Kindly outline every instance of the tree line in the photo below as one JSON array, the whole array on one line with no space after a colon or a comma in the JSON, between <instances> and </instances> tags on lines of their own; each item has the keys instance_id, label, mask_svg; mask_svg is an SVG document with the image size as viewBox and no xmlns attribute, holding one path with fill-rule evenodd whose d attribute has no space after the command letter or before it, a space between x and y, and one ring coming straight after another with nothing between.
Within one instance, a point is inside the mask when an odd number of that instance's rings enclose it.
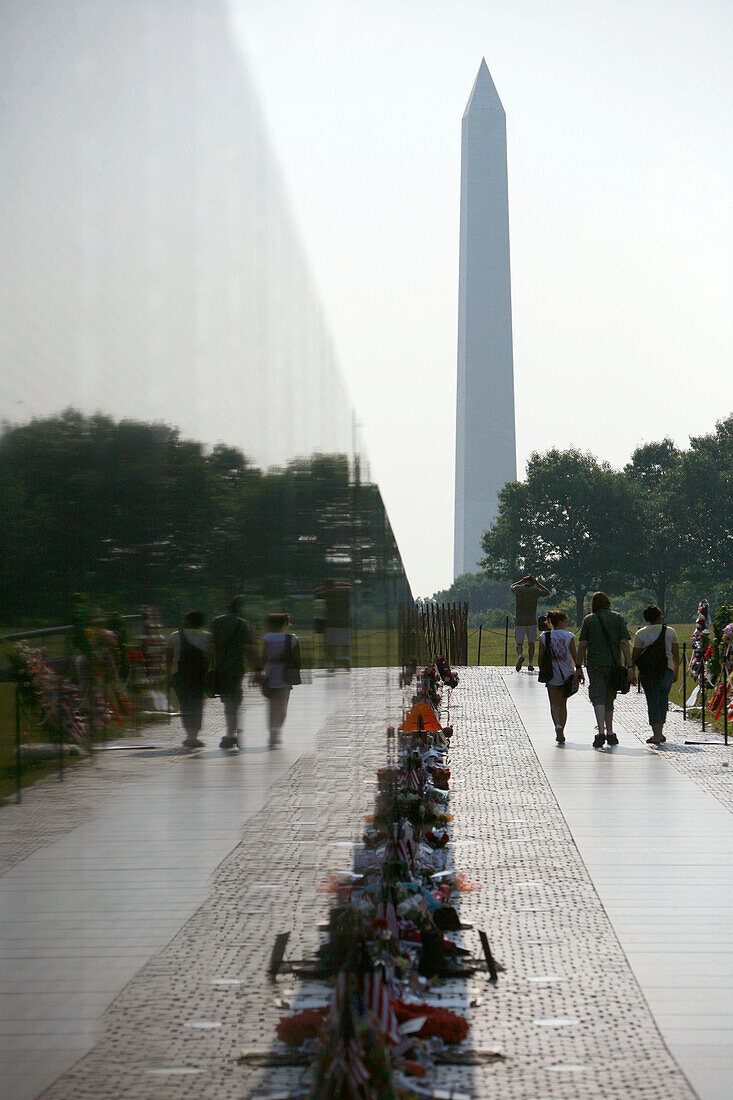
<instances>
[{"instance_id":1,"label":"tree line","mask_svg":"<svg viewBox=\"0 0 733 1100\"><path fill-rule=\"evenodd\" d=\"M72 409L61 415L1 429L0 438L0 622L5 628L35 620L47 623L68 617L76 591L87 592L105 606L132 610L147 602L172 615L191 605L214 608L239 589L265 600L286 602L309 593L328 576L351 581L365 609L411 597L401 559L377 486L360 483L358 472L344 455L315 455L291 461L286 467L262 471L235 447L219 445L209 451L200 443L180 438L178 430L164 424L114 420L102 415L87 417Z\"/></svg>"},{"instance_id":2,"label":"tree line","mask_svg":"<svg viewBox=\"0 0 733 1100\"><path fill-rule=\"evenodd\" d=\"M649 595L667 612L673 596L675 605L694 587L706 593L729 591L733 583L733 415L717 423L714 433L691 438L689 449L678 449L670 438L638 447L622 471L572 448L531 454L524 481L508 482L500 492L498 517L482 538L484 583L506 582L531 573L541 576L558 600L573 598L578 623L583 618L586 596L600 587L611 594L634 592Z\"/></svg>"}]
</instances>

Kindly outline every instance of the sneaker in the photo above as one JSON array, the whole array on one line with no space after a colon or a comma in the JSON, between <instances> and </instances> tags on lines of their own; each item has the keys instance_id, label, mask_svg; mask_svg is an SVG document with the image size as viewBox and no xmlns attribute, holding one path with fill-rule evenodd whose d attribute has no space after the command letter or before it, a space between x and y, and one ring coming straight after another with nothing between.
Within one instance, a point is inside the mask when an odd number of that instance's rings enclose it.
<instances>
[{"instance_id":1,"label":"sneaker","mask_svg":"<svg viewBox=\"0 0 733 1100\"><path fill-rule=\"evenodd\" d=\"M562 729L557 728L556 731L556 742L561 745L565 743L565 737Z\"/></svg>"},{"instance_id":2,"label":"sneaker","mask_svg":"<svg viewBox=\"0 0 733 1100\"><path fill-rule=\"evenodd\" d=\"M618 746L619 742L618 737L612 732L606 735L606 741L607 745L612 746Z\"/></svg>"},{"instance_id":3,"label":"sneaker","mask_svg":"<svg viewBox=\"0 0 733 1100\"><path fill-rule=\"evenodd\" d=\"M519 672L522 666L524 661L524 655L519 655L516 662L515 667L515 671Z\"/></svg>"},{"instance_id":4,"label":"sneaker","mask_svg":"<svg viewBox=\"0 0 733 1100\"><path fill-rule=\"evenodd\" d=\"M219 744L220 749L224 749L227 750L237 748L239 747L237 738L232 736L224 736L221 740Z\"/></svg>"},{"instance_id":5,"label":"sneaker","mask_svg":"<svg viewBox=\"0 0 733 1100\"><path fill-rule=\"evenodd\" d=\"M535 669L534 665L530 663L528 666L528 672L530 672L530 673L535 671Z\"/></svg>"},{"instance_id":6,"label":"sneaker","mask_svg":"<svg viewBox=\"0 0 733 1100\"><path fill-rule=\"evenodd\" d=\"M183 747L189 750L204 747L205 743L198 739L191 740L187 739L183 741Z\"/></svg>"},{"instance_id":7,"label":"sneaker","mask_svg":"<svg viewBox=\"0 0 733 1100\"><path fill-rule=\"evenodd\" d=\"M666 742L666 738L664 735L658 736L654 735L647 739L646 743L652 745L658 745L662 744Z\"/></svg>"},{"instance_id":8,"label":"sneaker","mask_svg":"<svg viewBox=\"0 0 733 1100\"><path fill-rule=\"evenodd\" d=\"M594 739L593 743L593 747L597 749L603 748L605 743L606 739L604 734L597 734Z\"/></svg>"}]
</instances>

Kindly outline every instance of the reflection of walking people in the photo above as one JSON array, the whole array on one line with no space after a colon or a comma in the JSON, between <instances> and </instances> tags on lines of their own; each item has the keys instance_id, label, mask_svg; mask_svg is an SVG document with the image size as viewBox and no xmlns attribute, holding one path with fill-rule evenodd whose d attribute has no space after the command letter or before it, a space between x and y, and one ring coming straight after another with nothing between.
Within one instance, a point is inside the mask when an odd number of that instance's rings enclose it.
<instances>
[{"instance_id":1,"label":"reflection of walking people","mask_svg":"<svg viewBox=\"0 0 733 1100\"><path fill-rule=\"evenodd\" d=\"M538 599L549 595L549 590L532 575L528 575L510 586L516 602L514 626L517 659L515 667L518 672L521 668L524 660L523 645L525 637L528 643L529 671L534 671L533 663L535 644L537 636L536 616Z\"/></svg>"},{"instance_id":2,"label":"reflection of walking people","mask_svg":"<svg viewBox=\"0 0 733 1100\"><path fill-rule=\"evenodd\" d=\"M267 620L268 632L264 635L262 660L268 705L269 744L271 748L279 745L281 741L281 732L287 712L290 692L293 686L300 684L300 671L301 662L298 636L288 631L289 619L287 614L278 613L269 615Z\"/></svg>"},{"instance_id":3,"label":"reflection of walking people","mask_svg":"<svg viewBox=\"0 0 733 1100\"><path fill-rule=\"evenodd\" d=\"M638 630L634 638L632 659L638 670L640 682L646 696L649 723L652 729L652 736L647 740L647 744L658 745L666 741L663 731L668 708L668 698L672 683L677 680L679 671L679 644L676 632L664 623L661 609L655 605L648 605L643 612L647 625Z\"/></svg>"},{"instance_id":4,"label":"reflection of walking people","mask_svg":"<svg viewBox=\"0 0 733 1100\"><path fill-rule=\"evenodd\" d=\"M186 735L183 744L187 750L204 746L198 738L202 723L205 683L211 652L211 636L204 628L205 618L203 611L196 610L188 613L184 620L183 627L170 635L166 650L166 662L167 674L172 683L179 701L182 722Z\"/></svg>"},{"instance_id":5,"label":"reflection of walking people","mask_svg":"<svg viewBox=\"0 0 733 1100\"><path fill-rule=\"evenodd\" d=\"M577 690L577 683L584 680L582 668L577 657L574 634L567 629L567 617L562 611L553 611L546 614L550 629L540 636L538 659L540 677L546 684L557 744L565 744L564 732L567 719L567 701L569 694Z\"/></svg>"},{"instance_id":6,"label":"reflection of walking people","mask_svg":"<svg viewBox=\"0 0 733 1100\"><path fill-rule=\"evenodd\" d=\"M613 730L613 714L616 695L624 682L629 683L628 672L633 670L629 641L630 637L624 617L610 609L610 600L605 593L598 591L592 596L591 613L584 618L579 635L578 664L585 662L589 677L589 696L595 712L598 731L593 743L594 748L602 748L606 742L610 746L618 746L618 739Z\"/></svg>"},{"instance_id":7,"label":"reflection of walking people","mask_svg":"<svg viewBox=\"0 0 733 1100\"><path fill-rule=\"evenodd\" d=\"M259 663L249 624L241 615L245 597L237 596L230 601L227 613L216 617L212 622L212 631L214 650L214 680L216 693L221 697L226 717L226 734L222 737L219 747L223 749L241 748L238 724L239 709L243 699L242 684L246 662L253 668Z\"/></svg>"},{"instance_id":8,"label":"reflection of walking people","mask_svg":"<svg viewBox=\"0 0 733 1100\"><path fill-rule=\"evenodd\" d=\"M316 601L325 600L324 644L326 667L332 671L337 667L351 669L351 636L350 603L351 587L349 583L329 578L315 591Z\"/></svg>"}]
</instances>

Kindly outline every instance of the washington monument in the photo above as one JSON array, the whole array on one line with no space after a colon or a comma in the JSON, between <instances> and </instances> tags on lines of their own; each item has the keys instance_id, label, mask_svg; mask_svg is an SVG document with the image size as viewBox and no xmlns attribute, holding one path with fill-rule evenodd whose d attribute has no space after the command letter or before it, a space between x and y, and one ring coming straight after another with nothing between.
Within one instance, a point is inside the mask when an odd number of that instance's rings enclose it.
<instances>
[{"instance_id":1,"label":"washington monument","mask_svg":"<svg viewBox=\"0 0 733 1100\"><path fill-rule=\"evenodd\" d=\"M478 562L483 555L481 537L497 515L497 494L507 480L516 480L516 462L506 140L505 112L485 61L482 60L462 121L456 453L454 575L479 571Z\"/></svg>"}]
</instances>

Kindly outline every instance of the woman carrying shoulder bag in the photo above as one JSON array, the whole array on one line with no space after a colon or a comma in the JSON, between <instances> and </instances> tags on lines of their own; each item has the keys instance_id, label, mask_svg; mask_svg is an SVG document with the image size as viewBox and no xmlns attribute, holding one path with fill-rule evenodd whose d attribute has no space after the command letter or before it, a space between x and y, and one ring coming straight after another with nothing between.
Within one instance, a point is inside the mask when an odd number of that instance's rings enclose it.
<instances>
[{"instance_id":1,"label":"woman carrying shoulder bag","mask_svg":"<svg viewBox=\"0 0 733 1100\"><path fill-rule=\"evenodd\" d=\"M649 723L652 729L652 735L646 742L651 745L661 745L667 740L663 732L668 706L668 698L672 684L678 679L679 667L679 644L676 632L664 623L661 609L656 605L648 605L642 613L648 625L637 631L633 642L632 660L638 671L640 681L646 697Z\"/></svg>"},{"instance_id":2,"label":"woman carrying shoulder bag","mask_svg":"<svg viewBox=\"0 0 733 1100\"><path fill-rule=\"evenodd\" d=\"M584 680L582 667L578 661L574 634L567 629L567 617L562 611L550 611L546 617L551 628L540 636L539 653L540 680L546 684L551 714L555 728L556 742L561 745L565 743L565 727L567 720L567 698L577 691L578 684Z\"/></svg>"},{"instance_id":3,"label":"woman carrying shoulder bag","mask_svg":"<svg viewBox=\"0 0 733 1100\"><path fill-rule=\"evenodd\" d=\"M291 688L301 683L300 673L301 661L298 637L287 629L290 623L289 616L284 613L272 613L267 620L267 632L263 639L263 652L262 657L264 689L268 702L269 747L274 748L281 744L281 732L287 712Z\"/></svg>"}]
</instances>

